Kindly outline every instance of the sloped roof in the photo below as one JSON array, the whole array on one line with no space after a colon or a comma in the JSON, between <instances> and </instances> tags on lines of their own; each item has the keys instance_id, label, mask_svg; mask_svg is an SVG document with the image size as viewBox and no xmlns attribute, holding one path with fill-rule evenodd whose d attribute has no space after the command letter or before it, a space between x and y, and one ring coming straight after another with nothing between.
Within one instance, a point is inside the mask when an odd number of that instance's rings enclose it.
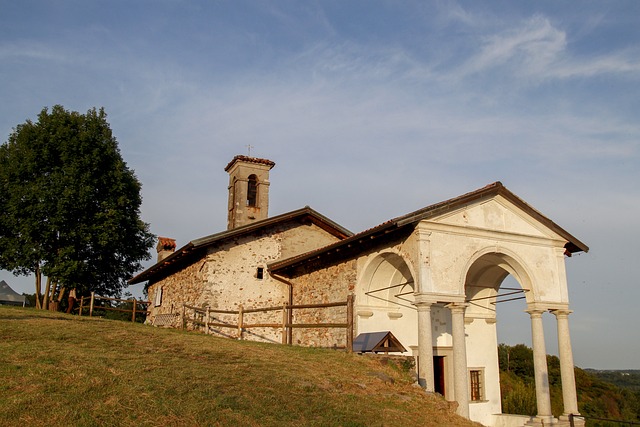
<instances>
[{"instance_id":1,"label":"sloped roof","mask_svg":"<svg viewBox=\"0 0 640 427\"><path fill-rule=\"evenodd\" d=\"M326 217L322 215L308 206L300 209L252 223L190 241L184 246L141 273L137 275L128 281L129 284L133 284L140 283L165 273L168 268L179 261L187 261L191 258L195 257L199 251L212 245L220 243L226 240L243 236L277 225L290 221L298 220L307 220L331 234L341 239L351 236L353 233Z\"/></svg>"},{"instance_id":2,"label":"sloped roof","mask_svg":"<svg viewBox=\"0 0 640 427\"><path fill-rule=\"evenodd\" d=\"M312 260L334 254L341 250L343 254L350 252L343 249L357 247L360 243L384 236L391 232L408 226L412 226L423 220L432 218L445 214L475 201L500 195L514 204L541 223L561 236L568 242L564 247L569 254L582 251L587 252L590 248L507 189L501 182L497 181L479 189L445 201L431 205L402 216L395 218L343 240L313 251L283 260L276 261L268 265L270 271L282 273L286 270L293 269Z\"/></svg>"},{"instance_id":3,"label":"sloped roof","mask_svg":"<svg viewBox=\"0 0 640 427\"><path fill-rule=\"evenodd\" d=\"M24 303L26 297L16 292L2 279L0 282L0 301L19 302Z\"/></svg>"},{"instance_id":4,"label":"sloped roof","mask_svg":"<svg viewBox=\"0 0 640 427\"><path fill-rule=\"evenodd\" d=\"M259 158L248 156L240 155L236 155L227 165L224 170L229 171L234 164L239 161L258 164L262 164L267 166L271 169L275 166L275 162L267 159Z\"/></svg>"},{"instance_id":5,"label":"sloped roof","mask_svg":"<svg viewBox=\"0 0 640 427\"><path fill-rule=\"evenodd\" d=\"M406 352L405 348L395 336L389 331L381 331L377 332L361 333L354 339L352 347L353 351L358 353L373 352Z\"/></svg>"}]
</instances>

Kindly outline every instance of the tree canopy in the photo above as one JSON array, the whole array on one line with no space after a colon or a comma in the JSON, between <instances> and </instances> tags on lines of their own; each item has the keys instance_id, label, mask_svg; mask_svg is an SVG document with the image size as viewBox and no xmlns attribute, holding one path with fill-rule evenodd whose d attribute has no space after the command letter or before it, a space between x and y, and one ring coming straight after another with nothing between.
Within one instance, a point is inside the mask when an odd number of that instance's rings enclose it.
<instances>
[{"instance_id":1,"label":"tree canopy","mask_svg":"<svg viewBox=\"0 0 640 427\"><path fill-rule=\"evenodd\" d=\"M15 128L6 143L0 145L0 267L16 274L36 274L36 293L39 294L39 281L42 274L66 287L76 287L80 293L94 291L103 295L116 295L120 293L128 278L141 268L141 261L150 258L149 249L155 240L148 227L140 218L141 186L134 173L123 160L103 109L91 109L85 114L65 110L62 106L56 105L49 111L44 107L35 123L29 120Z\"/></svg>"}]
</instances>

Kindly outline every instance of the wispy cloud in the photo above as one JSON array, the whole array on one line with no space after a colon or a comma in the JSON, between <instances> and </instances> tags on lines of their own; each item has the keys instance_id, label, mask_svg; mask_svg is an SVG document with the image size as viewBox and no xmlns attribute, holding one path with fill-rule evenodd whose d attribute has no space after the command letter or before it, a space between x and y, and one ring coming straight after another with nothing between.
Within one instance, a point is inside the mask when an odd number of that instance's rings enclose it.
<instances>
[{"instance_id":1,"label":"wispy cloud","mask_svg":"<svg viewBox=\"0 0 640 427\"><path fill-rule=\"evenodd\" d=\"M6 42L4 43L0 43L0 61L7 61L25 60L44 61L67 62L71 59L67 53L53 48L50 44L39 42Z\"/></svg>"},{"instance_id":2,"label":"wispy cloud","mask_svg":"<svg viewBox=\"0 0 640 427\"><path fill-rule=\"evenodd\" d=\"M580 56L572 52L567 41L566 31L557 27L547 18L541 15L536 15L515 26L494 34L484 36L475 53L456 69L453 75L457 79L484 73L510 74L510 79L532 78L540 80L580 77L589 77L605 74L634 74L640 78L640 50L630 50L597 56Z\"/></svg>"}]
</instances>

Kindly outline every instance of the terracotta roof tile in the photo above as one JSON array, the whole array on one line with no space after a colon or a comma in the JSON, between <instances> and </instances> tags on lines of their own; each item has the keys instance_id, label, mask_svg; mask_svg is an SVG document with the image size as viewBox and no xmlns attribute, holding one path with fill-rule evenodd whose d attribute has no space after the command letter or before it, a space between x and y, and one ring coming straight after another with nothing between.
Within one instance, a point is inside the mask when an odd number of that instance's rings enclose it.
<instances>
[{"instance_id":1,"label":"terracotta roof tile","mask_svg":"<svg viewBox=\"0 0 640 427\"><path fill-rule=\"evenodd\" d=\"M271 161L271 160L253 157L241 155L236 155L227 165L224 170L227 171L238 161L242 161L251 163L262 164L272 167L275 166L275 162Z\"/></svg>"}]
</instances>

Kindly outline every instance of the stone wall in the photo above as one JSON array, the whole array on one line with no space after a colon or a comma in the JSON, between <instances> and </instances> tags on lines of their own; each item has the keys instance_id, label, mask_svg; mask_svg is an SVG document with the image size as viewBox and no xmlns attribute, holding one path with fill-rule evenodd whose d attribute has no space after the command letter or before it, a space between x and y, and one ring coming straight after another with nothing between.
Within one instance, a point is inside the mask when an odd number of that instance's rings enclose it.
<instances>
[{"instance_id":1,"label":"stone wall","mask_svg":"<svg viewBox=\"0 0 640 427\"><path fill-rule=\"evenodd\" d=\"M158 314L181 313L183 304L204 308L237 311L241 305L244 309L280 306L288 302L288 286L268 275L267 264L275 260L300 254L335 242L337 238L312 224L303 224L293 221L288 223L280 224L252 234L227 239L208 248L206 254L195 260L191 264L151 285L148 290L150 300L154 302L157 291L162 286L162 303L160 307L151 306L150 322ZM282 342L282 333L280 329L270 328L254 328L245 330L244 339L272 342ZM282 323L282 311L271 311L270 312L246 314L244 318L244 324L266 323L277 324ZM238 314L213 314L211 322L237 325ZM223 336L236 337L237 328L211 328L209 332ZM175 326L180 326L177 320Z\"/></svg>"},{"instance_id":2,"label":"stone wall","mask_svg":"<svg viewBox=\"0 0 640 427\"><path fill-rule=\"evenodd\" d=\"M357 273L355 261L347 261L331 266L296 277L293 281L294 285L294 292L293 296L294 304L317 304L347 301L347 296L354 293ZM293 329L292 344L308 346L329 347L346 347L346 330L341 328L314 328L312 329ZM333 308L305 309L294 310L293 319L294 323L347 323L347 312L346 307L331 307Z\"/></svg>"}]
</instances>

